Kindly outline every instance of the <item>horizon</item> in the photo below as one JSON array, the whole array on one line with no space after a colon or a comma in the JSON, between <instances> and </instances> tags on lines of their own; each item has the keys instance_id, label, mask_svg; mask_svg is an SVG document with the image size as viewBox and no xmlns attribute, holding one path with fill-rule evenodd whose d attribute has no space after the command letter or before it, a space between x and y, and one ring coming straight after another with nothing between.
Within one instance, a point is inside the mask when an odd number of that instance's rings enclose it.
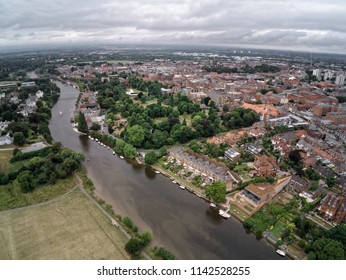
<instances>
[{"instance_id":1,"label":"horizon","mask_svg":"<svg viewBox=\"0 0 346 280\"><path fill-rule=\"evenodd\" d=\"M192 45L254 49L267 49L313 53L346 54L344 43L346 39L346 20L344 16L346 9L346 2L339 0L298 0L284 1L262 0L231 1L217 0L213 1L201 0L197 2L189 0L180 1L168 0L163 3L157 0L149 0L144 3L136 0L130 0L125 2L105 0L101 3L91 0L80 1L56 0L49 1L35 0L31 3L21 0L10 1L0 0L2 8L0 12L0 49L31 49L40 46L45 47L65 45L67 46L100 44L105 45L156 45L179 45L183 46Z\"/></svg>"},{"instance_id":2,"label":"horizon","mask_svg":"<svg viewBox=\"0 0 346 280\"><path fill-rule=\"evenodd\" d=\"M47 44L23 45L0 46L0 55L7 55L23 53L23 54L33 52L52 52L75 51L79 50L86 51L98 51L136 50L134 49L143 50L160 50L165 51L169 50L182 51L204 52L205 53L210 51L217 52L229 52L236 51L235 56L240 54L244 56L248 54L254 54L257 52L270 52L287 53L305 55L331 55L345 57L346 53L341 53L322 51L315 51L288 49L278 47L276 48L255 47L228 45L230 46L222 45L198 44L162 44L126 43L122 43L106 44L98 43L100 44L90 43L61 43L57 44L53 43Z\"/></svg>"}]
</instances>

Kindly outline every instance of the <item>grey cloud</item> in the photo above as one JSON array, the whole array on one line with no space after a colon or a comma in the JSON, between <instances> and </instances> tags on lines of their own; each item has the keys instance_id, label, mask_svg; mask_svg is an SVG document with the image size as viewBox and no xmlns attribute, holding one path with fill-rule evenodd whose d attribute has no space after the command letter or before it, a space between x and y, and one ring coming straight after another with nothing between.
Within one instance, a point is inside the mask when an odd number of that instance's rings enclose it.
<instances>
[{"instance_id":1,"label":"grey cloud","mask_svg":"<svg viewBox=\"0 0 346 280\"><path fill-rule=\"evenodd\" d=\"M284 47L291 46L295 48L308 48L316 50L327 48L329 42L333 48L339 52L346 52L344 45L346 41L346 2L337 0L292 0L288 1L266 0L224 0L176 1L172 0L162 1L157 0L135 1L105 0L101 1L89 0L53 0L49 1L41 0L0 0L0 45L7 45L17 43L22 40L29 44L34 37L36 41L45 42L81 41L96 40L116 43L116 39L126 42L185 43L226 44ZM15 34L31 34L27 36L15 37Z\"/></svg>"}]
</instances>

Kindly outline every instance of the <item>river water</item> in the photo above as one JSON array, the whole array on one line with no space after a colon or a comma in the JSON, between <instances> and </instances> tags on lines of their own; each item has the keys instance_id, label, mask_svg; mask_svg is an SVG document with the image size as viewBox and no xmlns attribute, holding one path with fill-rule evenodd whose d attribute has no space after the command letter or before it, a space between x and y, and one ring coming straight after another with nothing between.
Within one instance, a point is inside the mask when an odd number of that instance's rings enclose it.
<instances>
[{"instance_id":1,"label":"river water","mask_svg":"<svg viewBox=\"0 0 346 280\"><path fill-rule=\"evenodd\" d=\"M88 175L94 182L96 195L112 205L115 212L120 215L130 217L141 231L149 230L153 233L154 245L165 247L180 259L237 259L241 260L280 259L271 245L263 240L257 240L253 234L247 233L240 222L232 217L226 220L219 216L216 210L210 208L208 203L186 191L182 190L161 174L156 174L151 168L139 165L135 162L120 159L117 155L113 155L111 151L100 146L86 137L75 132L72 128L70 120L71 114L78 96L78 91L71 86L56 82L61 90L61 96L52 110L52 118L50 124L51 133L55 141L60 141L64 146L84 153L90 160L85 162ZM59 110L64 114L59 116Z\"/></svg>"}]
</instances>

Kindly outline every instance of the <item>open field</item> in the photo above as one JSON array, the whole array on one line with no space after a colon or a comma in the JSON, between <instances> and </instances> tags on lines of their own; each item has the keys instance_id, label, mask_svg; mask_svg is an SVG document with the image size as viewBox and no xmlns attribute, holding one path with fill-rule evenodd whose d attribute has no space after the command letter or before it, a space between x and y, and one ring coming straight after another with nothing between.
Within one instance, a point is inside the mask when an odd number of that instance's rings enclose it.
<instances>
[{"instance_id":1,"label":"open field","mask_svg":"<svg viewBox=\"0 0 346 280\"><path fill-rule=\"evenodd\" d=\"M21 209L17 209L9 211L0 212L0 259L129 259L128 255L123 248L127 240L126 238L93 203L82 194L80 190L76 189L68 194L50 202Z\"/></svg>"},{"instance_id":2,"label":"open field","mask_svg":"<svg viewBox=\"0 0 346 280\"><path fill-rule=\"evenodd\" d=\"M7 173L9 169L10 165L10 163L9 162L12 157L13 151L11 150L7 150L1 151L0 149L0 172L2 172Z\"/></svg>"},{"instance_id":3,"label":"open field","mask_svg":"<svg viewBox=\"0 0 346 280\"><path fill-rule=\"evenodd\" d=\"M53 185L47 184L37 187L33 192L27 193L23 193L20 188L16 181L7 185L0 186L0 211L10 209L27 206L48 201L61 195L66 193L78 184L75 176L70 176L65 179L59 180Z\"/></svg>"}]
</instances>

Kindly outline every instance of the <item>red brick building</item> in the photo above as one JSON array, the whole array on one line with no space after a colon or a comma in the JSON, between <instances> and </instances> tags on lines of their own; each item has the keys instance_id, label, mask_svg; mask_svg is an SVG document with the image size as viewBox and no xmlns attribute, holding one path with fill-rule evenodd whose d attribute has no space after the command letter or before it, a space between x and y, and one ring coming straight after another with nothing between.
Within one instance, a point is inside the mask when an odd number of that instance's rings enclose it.
<instances>
[{"instance_id":1,"label":"red brick building","mask_svg":"<svg viewBox=\"0 0 346 280\"><path fill-rule=\"evenodd\" d=\"M259 176L263 177L274 176L279 169L279 168L274 157L269 156L265 155L260 155L256 156L254 164L255 170L253 170L253 174Z\"/></svg>"}]
</instances>

